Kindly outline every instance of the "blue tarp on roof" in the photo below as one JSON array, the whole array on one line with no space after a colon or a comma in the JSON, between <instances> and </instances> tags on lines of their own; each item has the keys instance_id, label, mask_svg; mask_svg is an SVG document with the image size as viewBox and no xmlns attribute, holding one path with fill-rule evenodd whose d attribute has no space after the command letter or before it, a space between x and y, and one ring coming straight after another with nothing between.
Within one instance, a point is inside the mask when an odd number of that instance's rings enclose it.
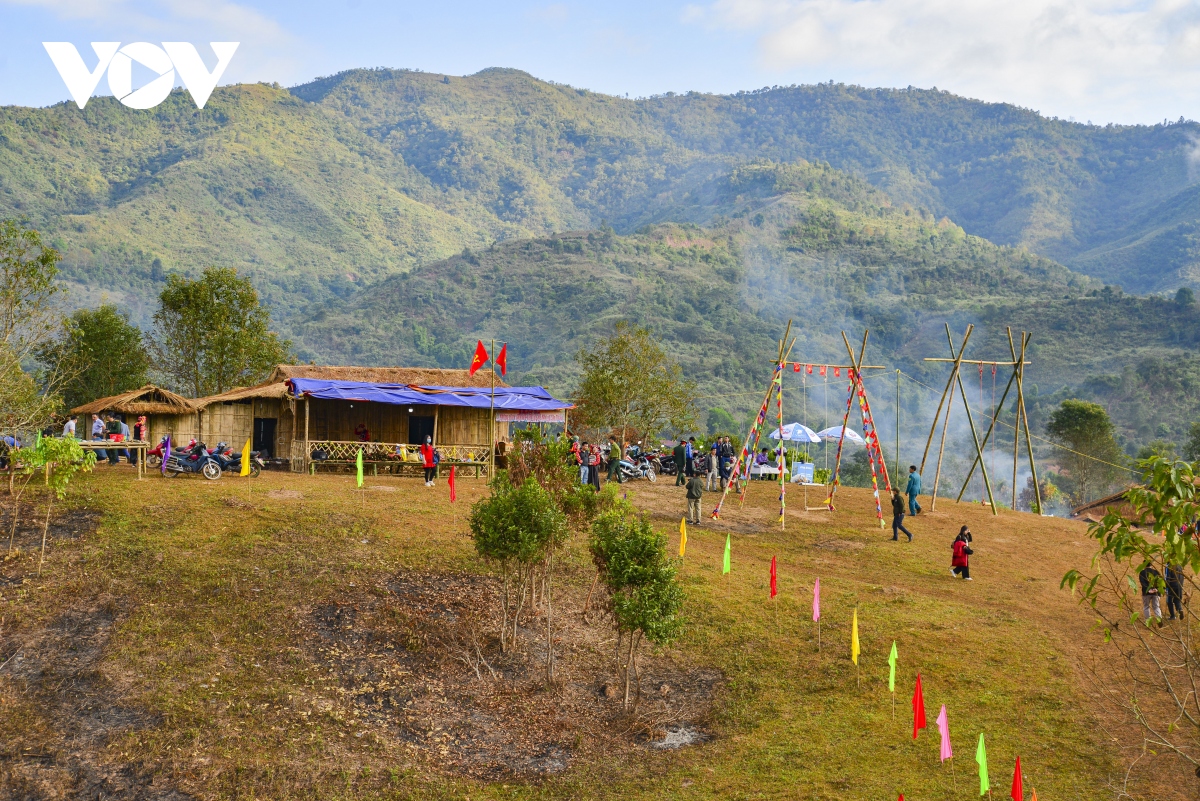
<instances>
[{"instance_id":1,"label":"blue tarp on roof","mask_svg":"<svg viewBox=\"0 0 1200 801\"><path fill-rule=\"evenodd\" d=\"M296 398L304 396L323 399L386 403L396 405L427 405L454 406L487 409L491 407L491 392L490 388L409 385L317 379L294 378L287 380L292 394ZM527 387L496 387L495 392L495 410L552 411L574 408L572 404L552 397L542 386Z\"/></svg>"}]
</instances>

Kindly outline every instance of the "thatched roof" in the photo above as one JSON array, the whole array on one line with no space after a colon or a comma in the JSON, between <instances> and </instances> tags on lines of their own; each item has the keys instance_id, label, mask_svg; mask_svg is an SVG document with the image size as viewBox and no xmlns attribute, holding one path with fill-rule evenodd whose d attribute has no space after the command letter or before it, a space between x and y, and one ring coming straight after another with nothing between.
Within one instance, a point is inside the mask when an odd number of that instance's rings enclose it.
<instances>
[{"instance_id":1,"label":"thatched roof","mask_svg":"<svg viewBox=\"0 0 1200 801\"><path fill-rule=\"evenodd\" d=\"M156 414L191 414L197 409L191 400L165 389L152 385L147 385L138 389L110 397L102 398L76 408L71 411L76 414L96 414L104 412L139 415Z\"/></svg>"},{"instance_id":2,"label":"thatched roof","mask_svg":"<svg viewBox=\"0 0 1200 801\"><path fill-rule=\"evenodd\" d=\"M1128 502L1127 495L1130 488L1128 487L1115 493L1095 500L1073 509L1071 513L1071 518L1088 522L1097 522L1101 519L1110 511L1116 511L1124 517L1131 518L1134 512L1132 505Z\"/></svg>"},{"instance_id":3,"label":"thatched roof","mask_svg":"<svg viewBox=\"0 0 1200 801\"><path fill-rule=\"evenodd\" d=\"M473 387L489 387L491 380L490 375L486 368L477 371L473 377L464 369L451 369L412 367L371 367L304 365L278 365L271 374L268 382L280 382L293 378L304 378L407 385ZM497 374L496 387L508 387Z\"/></svg>"},{"instance_id":4,"label":"thatched roof","mask_svg":"<svg viewBox=\"0 0 1200 801\"><path fill-rule=\"evenodd\" d=\"M218 394L197 399L193 402L197 408L202 409L214 403L218 403L257 399L281 399L286 398L288 393L286 383L281 381L275 382L270 381L250 387L240 387Z\"/></svg>"}]
</instances>

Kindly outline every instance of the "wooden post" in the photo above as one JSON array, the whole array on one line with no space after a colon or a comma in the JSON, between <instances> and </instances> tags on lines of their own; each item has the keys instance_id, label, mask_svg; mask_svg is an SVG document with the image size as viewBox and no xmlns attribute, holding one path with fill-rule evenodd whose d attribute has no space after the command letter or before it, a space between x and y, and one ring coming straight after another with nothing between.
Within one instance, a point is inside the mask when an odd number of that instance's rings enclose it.
<instances>
[{"instance_id":1,"label":"wooden post","mask_svg":"<svg viewBox=\"0 0 1200 801\"><path fill-rule=\"evenodd\" d=\"M973 324L968 324L961 346L956 355L951 333L947 322L945 330L953 360L951 374L942 399L947 401L946 412L936 468L930 506L931 511L936 510L937 491L940 478L940 470L944 455L944 448L953 401L953 386L958 378L963 355L966 347L974 328ZM926 455L938 422L938 416L935 416L926 448ZM923 473L926 459L923 455L921 467ZM943 404L939 403L939 416Z\"/></svg>"},{"instance_id":2,"label":"wooden post","mask_svg":"<svg viewBox=\"0 0 1200 801\"><path fill-rule=\"evenodd\" d=\"M1042 502L1039 485L1028 423L1028 415L1024 405L1023 388L1023 372L1024 356L1028 345L1033 335L1027 332L1022 332L1021 363L1017 380L1018 386L1018 403L1025 435L1028 458L1034 483L1035 497L1037 508L1038 516L1043 515Z\"/></svg>"},{"instance_id":3,"label":"wooden post","mask_svg":"<svg viewBox=\"0 0 1200 801\"><path fill-rule=\"evenodd\" d=\"M307 395L304 400L304 413L305 417L304 430L304 448L302 456L302 468L304 472L308 472L310 456L309 449L309 434L310 428L309 423L310 419L309 402Z\"/></svg>"},{"instance_id":4,"label":"wooden post","mask_svg":"<svg viewBox=\"0 0 1200 801\"><path fill-rule=\"evenodd\" d=\"M991 422L982 442L985 449L993 433L998 417L998 410L1003 407L1004 400L1015 382L1017 365L1013 364L1014 369L996 410L994 410ZM956 502L961 500L973 475L974 470L977 464L981 464L981 458L977 455L970 468L961 490L956 499Z\"/></svg>"},{"instance_id":5,"label":"wooden post","mask_svg":"<svg viewBox=\"0 0 1200 801\"><path fill-rule=\"evenodd\" d=\"M297 439L297 427L298 425L296 404L293 398L289 397L288 399L292 421L292 436L290 442L290 446L289 450L294 451L296 439Z\"/></svg>"},{"instance_id":6,"label":"wooden post","mask_svg":"<svg viewBox=\"0 0 1200 801\"><path fill-rule=\"evenodd\" d=\"M970 409L964 386L961 380L961 374L957 373L956 379L963 401L973 439L977 452L982 476L990 505L994 516L998 514L990 483L982 448Z\"/></svg>"}]
</instances>

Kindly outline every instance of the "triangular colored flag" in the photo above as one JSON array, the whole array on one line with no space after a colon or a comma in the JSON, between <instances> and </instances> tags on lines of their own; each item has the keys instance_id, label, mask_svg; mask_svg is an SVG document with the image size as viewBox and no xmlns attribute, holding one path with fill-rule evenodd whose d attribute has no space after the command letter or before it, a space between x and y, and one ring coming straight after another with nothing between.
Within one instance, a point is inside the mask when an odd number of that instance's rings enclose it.
<instances>
[{"instance_id":1,"label":"triangular colored flag","mask_svg":"<svg viewBox=\"0 0 1200 801\"><path fill-rule=\"evenodd\" d=\"M833 370L834 374L835 377L839 377L841 373L841 368L835 366Z\"/></svg>"},{"instance_id":2,"label":"triangular colored flag","mask_svg":"<svg viewBox=\"0 0 1200 801\"><path fill-rule=\"evenodd\" d=\"M684 559L687 541L686 518L681 518L679 530L680 534L680 539L679 556Z\"/></svg>"},{"instance_id":3,"label":"triangular colored flag","mask_svg":"<svg viewBox=\"0 0 1200 801\"><path fill-rule=\"evenodd\" d=\"M247 438L241 453L241 462L239 476L250 476L251 452L251 438Z\"/></svg>"},{"instance_id":4,"label":"triangular colored flag","mask_svg":"<svg viewBox=\"0 0 1200 801\"><path fill-rule=\"evenodd\" d=\"M813 608L813 622L819 622L821 614L820 603L820 582L819 577L815 581L814 585Z\"/></svg>"},{"instance_id":5,"label":"triangular colored flag","mask_svg":"<svg viewBox=\"0 0 1200 801\"><path fill-rule=\"evenodd\" d=\"M488 360L488 355L486 350L481 341L477 341L477 345L469 370L469 375L474 375Z\"/></svg>"},{"instance_id":6,"label":"triangular colored flag","mask_svg":"<svg viewBox=\"0 0 1200 801\"><path fill-rule=\"evenodd\" d=\"M888 660L889 664L889 692L895 693L895 673L898 656L897 646L894 640Z\"/></svg>"},{"instance_id":7,"label":"triangular colored flag","mask_svg":"<svg viewBox=\"0 0 1200 801\"><path fill-rule=\"evenodd\" d=\"M853 614L851 636L851 655L853 663L857 665L860 652L859 641L858 623L857 618L857 608L855 608Z\"/></svg>"},{"instance_id":8,"label":"triangular colored flag","mask_svg":"<svg viewBox=\"0 0 1200 801\"><path fill-rule=\"evenodd\" d=\"M731 547L730 534L727 533L727 538L724 553L722 575L730 573L730 565Z\"/></svg>"},{"instance_id":9,"label":"triangular colored flag","mask_svg":"<svg viewBox=\"0 0 1200 801\"><path fill-rule=\"evenodd\" d=\"M819 375L822 376L826 376L827 374L827 366L825 365L821 365L819 371Z\"/></svg>"},{"instance_id":10,"label":"triangular colored flag","mask_svg":"<svg viewBox=\"0 0 1200 801\"><path fill-rule=\"evenodd\" d=\"M943 704L936 722L938 727L940 738L940 761L944 761L953 757L948 721L947 707Z\"/></svg>"},{"instance_id":11,"label":"triangular colored flag","mask_svg":"<svg viewBox=\"0 0 1200 801\"><path fill-rule=\"evenodd\" d=\"M770 567L770 598L775 598L777 594L777 572L776 557L773 555Z\"/></svg>"},{"instance_id":12,"label":"triangular colored flag","mask_svg":"<svg viewBox=\"0 0 1200 801\"><path fill-rule=\"evenodd\" d=\"M450 501L455 503L457 499L456 486L456 481L455 466L451 464L448 480L448 484L450 495Z\"/></svg>"},{"instance_id":13,"label":"triangular colored flag","mask_svg":"<svg viewBox=\"0 0 1200 801\"><path fill-rule=\"evenodd\" d=\"M505 342L495 360L495 366L499 368L502 375L506 375L506 355L507 345Z\"/></svg>"},{"instance_id":14,"label":"triangular colored flag","mask_svg":"<svg viewBox=\"0 0 1200 801\"><path fill-rule=\"evenodd\" d=\"M35 434L34 450L40 450L42 445L42 434L40 430L39 429Z\"/></svg>"},{"instance_id":15,"label":"triangular colored flag","mask_svg":"<svg viewBox=\"0 0 1200 801\"><path fill-rule=\"evenodd\" d=\"M1038 799L1036 793L1036 789L1033 789L1032 792L1031 801L1038 801Z\"/></svg>"},{"instance_id":16,"label":"triangular colored flag","mask_svg":"<svg viewBox=\"0 0 1200 801\"><path fill-rule=\"evenodd\" d=\"M1021 773L1021 765L1019 755L1017 755L1012 785L1011 794L1012 801L1024 801L1023 790L1023 779Z\"/></svg>"},{"instance_id":17,"label":"triangular colored flag","mask_svg":"<svg viewBox=\"0 0 1200 801\"><path fill-rule=\"evenodd\" d=\"M807 364L809 365L806 365L806 374L812 374L813 370L813 366L811 364Z\"/></svg>"},{"instance_id":18,"label":"triangular colored flag","mask_svg":"<svg viewBox=\"0 0 1200 801\"><path fill-rule=\"evenodd\" d=\"M916 740L918 736L918 731L927 728L925 706L923 696L922 682L920 673L918 672L912 702L914 723L913 724L913 739Z\"/></svg>"},{"instance_id":19,"label":"triangular colored flag","mask_svg":"<svg viewBox=\"0 0 1200 801\"><path fill-rule=\"evenodd\" d=\"M984 738L984 734L980 732L979 742L975 759L979 767L980 791L981 796L987 794L990 789L987 764L987 758Z\"/></svg>"},{"instance_id":20,"label":"triangular colored flag","mask_svg":"<svg viewBox=\"0 0 1200 801\"><path fill-rule=\"evenodd\" d=\"M165 440L160 469L161 474L165 475L167 461L170 457L171 451L171 436L169 433Z\"/></svg>"},{"instance_id":21,"label":"triangular colored flag","mask_svg":"<svg viewBox=\"0 0 1200 801\"><path fill-rule=\"evenodd\" d=\"M363 452L361 448L357 451L356 462L356 475L357 487L360 488L363 486Z\"/></svg>"}]
</instances>

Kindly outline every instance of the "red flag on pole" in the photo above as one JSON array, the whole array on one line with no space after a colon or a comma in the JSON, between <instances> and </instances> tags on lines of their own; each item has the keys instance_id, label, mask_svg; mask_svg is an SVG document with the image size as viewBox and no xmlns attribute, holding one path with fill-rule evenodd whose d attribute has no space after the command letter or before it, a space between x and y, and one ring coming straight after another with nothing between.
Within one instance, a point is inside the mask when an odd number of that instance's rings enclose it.
<instances>
[{"instance_id":1,"label":"red flag on pole","mask_svg":"<svg viewBox=\"0 0 1200 801\"><path fill-rule=\"evenodd\" d=\"M488 360L488 354L486 349L483 345L481 341L477 341L477 346L469 370L469 375L474 375Z\"/></svg>"},{"instance_id":2,"label":"red flag on pole","mask_svg":"<svg viewBox=\"0 0 1200 801\"><path fill-rule=\"evenodd\" d=\"M819 375L822 376L826 376L827 374L827 366L825 365L821 365L819 371Z\"/></svg>"},{"instance_id":3,"label":"red flag on pole","mask_svg":"<svg viewBox=\"0 0 1200 801\"><path fill-rule=\"evenodd\" d=\"M775 598L777 594L777 580L776 557L773 555L770 567L770 598Z\"/></svg>"},{"instance_id":4,"label":"red flag on pole","mask_svg":"<svg viewBox=\"0 0 1200 801\"><path fill-rule=\"evenodd\" d=\"M450 496L450 501L455 502L457 497L456 494L456 487L455 466L451 465L448 481Z\"/></svg>"},{"instance_id":5,"label":"red flag on pole","mask_svg":"<svg viewBox=\"0 0 1200 801\"><path fill-rule=\"evenodd\" d=\"M840 377L840 367L835 366L833 371L835 377Z\"/></svg>"},{"instance_id":6,"label":"red flag on pole","mask_svg":"<svg viewBox=\"0 0 1200 801\"><path fill-rule=\"evenodd\" d=\"M811 364L807 364L809 365L806 365L806 374L812 374L813 370L813 366Z\"/></svg>"},{"instance_id":7,"label":"red flag on pole","mask_svg":"<svg viewBox=\"0 0 1200 801\"><path fill-rule=\"evenodd\" d=\"M927 725L926 720L925 709L922 686L921 676L918 672L912 703L914 720L913 729L913 739L916 740L920 729L925 729Z\"/></svg>"},{"instance_id":8,"label":"red flag on pole","mask_svg":"<svg viewBox=\"0 0 1200 801\"><path fill-rule=\"evenodd\" d=\"M1024 801L1020 759L1018 754L1016 761L1011 792L1011 798L1015 801Z\"/></svg>"},{"instance_id":9,"label":"red flag on pole","mask_svg":"<svg viewBox=\"0 0 1200 801\"><path fill-rule=\"evenodd\" d=\"M796 372L800 372L801 368L801 364L799 363L794 363L793 367L793 371Z\"/></svg>"},{"instance_id":10,"label":"red flag on pole","mask_svg":"<svg viewBox=\"0 0 1200 801\"><path fill-rule=\"evenodd\" d=\"M506 355L507 345L505 342L495 360L495 364L500 370L502 376L506 375Z\"/></svg>"}]
</instances>

